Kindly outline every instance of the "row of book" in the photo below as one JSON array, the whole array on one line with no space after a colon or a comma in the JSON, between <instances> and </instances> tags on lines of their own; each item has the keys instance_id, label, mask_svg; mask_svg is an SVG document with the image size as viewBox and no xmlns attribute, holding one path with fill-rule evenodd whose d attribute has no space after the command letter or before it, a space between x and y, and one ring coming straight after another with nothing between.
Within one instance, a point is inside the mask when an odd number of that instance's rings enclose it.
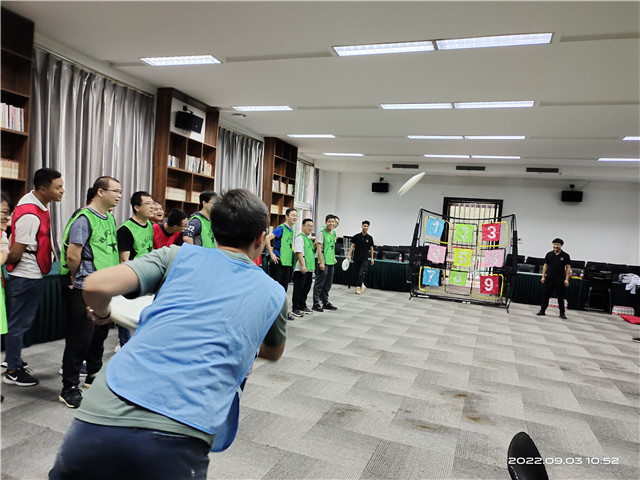
<instances>
[{"instance_id":1,"label":"row of book","mask_svg":"<svg viewBox=\"0 0 640 480\"><path fill-rule=\"evenodd\" d=\"M192 203L199 203L199 197L202 192L192 191L189 195L185 189L173 187L166 187L165 196L165 200L184 201L189 201Z\"/></svg>"},{"instance_id":2,"label":"row of book","mask_svg":"<svg viewBox=\"0 0 640 480\"><path fill-rule=\"evenodd\" d=\"M206 161L204 161L200 158L195 156L187 155L185 161L184 170L206 175L213 176L213 165ZM168 159L168 166L175 168L181 168L180 163L180 158L169 154Z\"/></svg>"},{"instance_id":3,"label":"row of book","mask_svg":"<svg viewBox=\"0 0 640 480\"><path fill-rule=\"evenodd\" d=\"M0 176L3 178L11 178L15 179L19 178L19 162L14 160L4 159L0 159Z\"/></svg>"},{"instance_id":4,"label":"row of book","mask_svg":"<svg viewBox=\"0 0 640 480\"><path fill-rule=\"evenodd\" d=\"M275 179L273 181L272 187L272 191L274 192L278 192L290 195L294 195L294 185L292 184L288 184L279 180Z\"/></svg>"},{"instance_id":5,"label":"row of book","mask_svg":"<svg viewBox=\"0 0 640 480\"><path fill-rule=\"evenodd\" d=\"M0 105L0 127L22 132L25 131L25 120L24 109L7 104L3 102Z\"/></svg>"}]
</instances>

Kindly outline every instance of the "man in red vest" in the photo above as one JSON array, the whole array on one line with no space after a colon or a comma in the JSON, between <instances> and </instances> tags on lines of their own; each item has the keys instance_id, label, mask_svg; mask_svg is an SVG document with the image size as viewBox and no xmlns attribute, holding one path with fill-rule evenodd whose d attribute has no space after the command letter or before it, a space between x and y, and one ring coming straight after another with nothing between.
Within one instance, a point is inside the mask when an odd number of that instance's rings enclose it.
<instances>
[{"instance_id":1,"label":"man in red vest","mask_svg":"<svg viewBox=\"0 0 640 480\"><path fill-rule=\"evenodd\" d=\"M48 205L50 201L60 201L64 193L63 180L60 172L50 168L42 168L34 173L34 190L22 197L15 209L12 221L12 233L10 241L10 250L7 261L8 265L11 305L8 314L8 331L5 340L7 370L2 379L3 383L21 386L33 386L40 382L30 374L21 355L24 335L33 322L43 290L43 276L50 272L52 261L52 254L50 232L50 219Z\"/></svg>"}]
</instances>

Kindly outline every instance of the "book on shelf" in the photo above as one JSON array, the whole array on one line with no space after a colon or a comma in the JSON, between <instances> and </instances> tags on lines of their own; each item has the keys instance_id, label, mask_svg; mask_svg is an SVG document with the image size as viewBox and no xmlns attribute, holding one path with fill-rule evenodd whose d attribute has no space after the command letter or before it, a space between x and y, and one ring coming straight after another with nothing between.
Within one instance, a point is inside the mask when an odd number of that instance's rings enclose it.
<instances>
[{"instance_id":1,"label":"book on shelf","mask_svg":"<svg viewBox=\"0 0 640 480\"><path fill-rule=\"evenodd\" d=\"M194 191L192 192L191 193L191 200L189 200L193 203L198 203L199 205L199 197L201 193L202 192L198 192Z\"/></svg>"},{"instance_id":2,"label":"book on shelf","mask_svg":"<svg viewBox=\"0 0 640 480\"><path fill-rule=\"evenodd\" d=\"M287 184L283 182L281 182L280 185L280 193L287 193Z\"/></svg>"},{"instance_id":3,"label":"book on shelf","mask_svg":"<svg viewBox=\"0 0 640 480\"><path fill-rule=\"evenodd\" d=\"M186 190L184 189L173 187L166 187L165 200L186 201Z\"/></svg>"},{"instance_id":4,"label":"book on shelf","mask_svg":"<svg viewBox=\"0 0 640 480\"><path fill-rule=\"evenodd\" d=\"M4 178L19 179L19 162L15 160L5 159L0 159L0 176Z\"/></svg>"},{"instance_id":5,"label":"book on shelf","mask_svg":"<svg viewBox=\"0 0 640 480\"><path fill-rule=\"evenodd\" d=\"M271 206L270 213L275 214L279 214L280 212L280 207L278 205L274 205L272 204Z\"/></svg>"},{"instance_id":6,"label":"book on shelf","mask_svg":"<svg viewBox=\"0 0 640 480\"><path fill-rule=\"evenodd\" d=\"M288 189L287 193L290 195L294 195L294 185L290 183L289 185L288 183Z\"/></svg>"},{"instance_id":7,"label":"book on shelf","mask_svg":"<svg viewBox=\"0 0 640 480\"><path fill-rule=\"evenodd\" d=\"M279 189L280 181L274 179L272 185L272 191L276 192L280 190Z\"/></svg>"},{"instance_id":8,"label":"book on shelf","mask_svg":"<svg viewBox=\"0 0 640 480\"><path fill-rule=\"evenodd\" d=\"M179 158L175 156L171 155L169 155L168 158L168 166L170 167L179 168Z\"/></svg>"},{"instance_id":9,"label":"book on shelf","mask_svg":"<svg viewBox=\"0 0 640 480\"><path fill-rule=\"evenodd\" d=\"M0 105L0 127L17 131L24 132L25 129L24 109L2 102Z\"/></svg>"}]
</instances>

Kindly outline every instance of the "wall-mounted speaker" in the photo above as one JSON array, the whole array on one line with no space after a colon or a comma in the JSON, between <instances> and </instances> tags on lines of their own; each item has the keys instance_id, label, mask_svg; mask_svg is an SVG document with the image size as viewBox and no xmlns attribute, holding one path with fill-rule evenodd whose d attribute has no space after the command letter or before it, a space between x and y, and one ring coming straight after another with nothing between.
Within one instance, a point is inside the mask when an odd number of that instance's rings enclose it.
<instances>
[{"instance_id":1,"label":"wall-mounted speaker","mask_svg":"<svg viewBox=\"0 0 640 480\"><path fill-rule=\"evenodd\" d=\"M578 203L582 202L583 196L583 192L581 191L570 190L568 191L562 191L561 194L561 201L564 202L569 202Z\"/></svg>"},{"instance_id":2,"label":"wall-mounted speaker","mask_svg":"<svg viewBox=\"0 0 640 480\"><path fill-rule=\"evenodd\" d=\"M185 130L192 131L197 133L201 133L202 128L204 119L199 117L192 113L187 111L177 111L176 114L175 127Z\"/></svg>"},{"instance_id":3,"label":"wall-mounted speaker","mask_svg":"<svg viewBox=\"0 0 640 480\"><path fill-rule=\"evenodd\" d=\"M373 182L372 185L372 192L383 193L387 193L389 190L389 183L385 182Z\"/></svg>"}]
</instances>

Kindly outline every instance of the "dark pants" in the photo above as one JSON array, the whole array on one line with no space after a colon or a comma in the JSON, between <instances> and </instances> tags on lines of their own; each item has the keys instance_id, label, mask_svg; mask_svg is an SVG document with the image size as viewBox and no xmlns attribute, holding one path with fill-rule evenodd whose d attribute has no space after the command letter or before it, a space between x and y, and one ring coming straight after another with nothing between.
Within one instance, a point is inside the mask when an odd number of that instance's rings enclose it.
<instances>
[{"instance_id":1,"label":"dark pants","mask_svg":"<svg viewBox=\"0 0 640 480\"><path fill-rule=\"evenodd\" d=\"M555 290L558 301L559 311L560 315L565 313L564 299L565 297L565 291L564 278L563 280L557 281L546 280L543 286L543 297L541 305L541 311L545 312L548 306L553 291Z\"/></svg>"},{"instance_id":2,"label":"dark pants","mask_svg":"<svg viewBox=\"0 0 640 480\"><path fill-rule=\"evenodd\" d=\"M5 336L5 342L7 370L15 370L21 367L24 363L21 356L24 335L31 326L35 318L40 300L44 290L44 281L42 278L38 279L30 279L9 275L9 282L11 302L8 314L8 332Z\"/></svg>"},{"instance_id":3,"label":"dark pants","mask_svg":"<svg viewBox=\"0 0 640 480\"><path fill-rule=\"evenodd\" d=\"M157 480L161 479L182 480L205 480L209 461L209 446L202 440L192 437L148 429L97 425L74 419L65 437L53 467L49 474L49 480L129 480Z\"/></svg>"},{"instance_id":4,"label":"dark pants","mask_svg":"<svg viewBox=\"0 0 640 480\"><path fill-rule=\"evenodd\" d=\"M311 288L312 282L313 272L308 271L304 274L300 271L295 271L293 274L293 284L294 284L292 300L292 308L295 310L304 310L306 307L306 302L308 294Z\"/></svg>"},{"instance_id":5,"label":"dark pants","mask_svg":"<svg viewBox=\"0 0 640 480\"><path fill-rule=\"evenodd\" d=\"M291 279L292 266L284 266L280 263L275 263L271 262L269 266L269 273L272 278L282 285L286 292L287 291L289 283Z\"/></svg>"},{"instance_id":6,"label":"dark pants","mask_svg":"<svg viewBox=\"0 0 640 480\"><path fill-rule=\"evenodd\" d=\"M334 265L325 265L324 270L321 270L318 265L316 265L315 276L315 283L313 289L313 304L320 304L324 305L329 303L329 294L333 281L333 273Z\"/></svg>"},{"instance_id":7,"label":"dark pants","mask_svg":"<svg viewBox=\"0 0 640 480\"><path fill-rule=\"evenodd\" d=\"M353 267L357 273L356 286L360 286L364 283L364 279L366 275L370 261L369 259L359 260L354 259L353 263Z\"/></svg>"},{"instance_id":8,"label":"dark pants","mask_svg":"<svg viewBox=\"0 0 640 480\"><path fill-rule=\"evenodd\" d=\"M66 324L65 347L63 357L63 373L62 380L64 389L79 385L79 376L83 361L87 361L87 373L91 375L96 373L101 369L104 350L104 342L109 332L110 324L95 326L88 318L86 314L86 305L82 296L82 289L69 289L70 282L69 275L63 275L61 279L62 295L67 307L67 319Z\"/></svg>"}]
</instances>

